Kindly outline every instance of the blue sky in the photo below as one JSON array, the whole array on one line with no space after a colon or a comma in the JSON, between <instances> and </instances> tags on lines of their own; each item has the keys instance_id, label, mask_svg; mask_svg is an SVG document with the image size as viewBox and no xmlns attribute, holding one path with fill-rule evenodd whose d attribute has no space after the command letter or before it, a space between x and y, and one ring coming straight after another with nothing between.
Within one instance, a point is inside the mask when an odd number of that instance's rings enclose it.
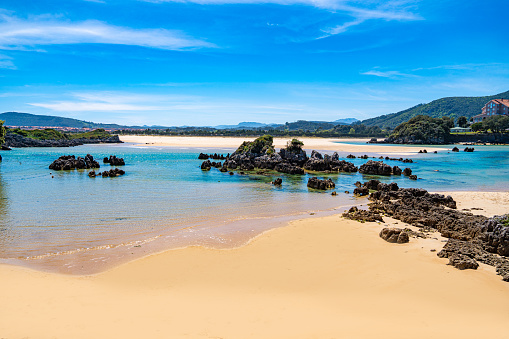
<instances>
[{"instance_id":1,"label":"blue sky","mask_svg":"<svg viewBox=\"0 0 509 339\"><path fill-rule=\"evenodd\" d=\"M0 111L14 111L63 116L103 123L162 125L204 125L235 124L242 121L281 123L302 119L330 121L350 117L364 119L401 110L442 97L491 95L509 90L509 26L500 13L509 13L509 3L505 0L365 0L211 0L3 0L0 4Z\"/></svg>"}]
</instances>

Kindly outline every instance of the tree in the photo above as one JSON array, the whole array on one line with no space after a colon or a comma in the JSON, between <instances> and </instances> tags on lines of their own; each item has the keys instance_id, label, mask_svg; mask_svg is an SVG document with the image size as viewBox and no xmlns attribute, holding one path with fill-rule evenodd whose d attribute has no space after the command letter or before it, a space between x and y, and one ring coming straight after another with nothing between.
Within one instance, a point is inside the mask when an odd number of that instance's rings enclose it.
<instances>
[{"instance_id":1,"label":"tree","mask_svg":"<svg viewBox=\"0 0 509 339\"><path fill-rule=\"evenodd\" d=\"M459 127L463 127L463 128L468 126L468 122L466 117L464 116L459 116L457 120L457 124Z\"/></svg>"},{"instance_id":2,"label":"tree","mask_svg":"<svg viewBox=\"0 0 509 339\"><path fill-rule=\"evenodd\" d=\"M471 126L472 131L476 132L481 131L485 128L483 128L483 123L481 122L476 122L478 123L473 123Z\"/></svg>"},{"instance_id":3,"label":"tree","mask_svg":"<svg viewBox=\"0 0 509 339\"><path fill-rule=\"evenodd\" d=\"M454 126L454 119L446 116L444 116L441 118L445 125L449 128L453 128Z\"/></svg>"},{"instance_id":4,"label":"tree","mask_svg":"<svg viewBox=\"0 0 509 339\"><path fill-rule=\"evenodd\" d=\"M0 120L0 145L3 145L5 142L6 129L5 128L3 125L5 122Z\"/></svg>"}]
</instances>

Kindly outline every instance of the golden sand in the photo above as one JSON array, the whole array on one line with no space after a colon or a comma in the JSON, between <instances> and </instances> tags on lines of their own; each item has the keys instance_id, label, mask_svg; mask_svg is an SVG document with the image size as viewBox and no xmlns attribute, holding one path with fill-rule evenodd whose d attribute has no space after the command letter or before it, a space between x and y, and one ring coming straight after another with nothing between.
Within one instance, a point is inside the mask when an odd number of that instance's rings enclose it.
<instances>
[{"instance_id":1,"label":"golden sand","mask_svg":"<svg viewBox=\"0 0 509 339\"><path fill-rule=\"evenodd\" d=\"M292 221L288 226L269 231L239 249L217 250L195 247L168 251L125 264L109 271L92 276L66 276L39 272L0 264L0 338L74 338L387 338L507 338L507 324L509 320L509 285L495 275L493 268L482 265L477 271L460 271L446 264L448 260L438 258L431 249L439 250L443 244L439 239L413 239L407 244L389 244L377 236L383 224L350 222L338 216ZM509 211L507 192L498 205L499 213ZM471 196L463 192L462 196L471 200Z\"/></svg>"},{"instance_id":2,"label":"golden sand","mask_svg":"<svg viewBox=\"0 0 509 339\"><path fill-rule=\"evenodd\" d=\"M347 152L360 155L366 153L371 154L398 155L402 156L416 154L418 153L419 149L415 147L403 146L368 144L348 144L351 142L365 142L370 139L348 139L318 138L298 138L304 142L304 148L308 150L319 150L343 152ZM138 136L126 135L119 137L122 141L144 146L153 146L188 147L205 148L209 147L218 148L230 148L235 149L244 141L251 141L255 139L254 137L197 137L175 136ZM277 148L285 147L290 138L274 138L274 146ZM446 148L433 148L433 150L446 150Z\"/></svg>"}]
</instances>

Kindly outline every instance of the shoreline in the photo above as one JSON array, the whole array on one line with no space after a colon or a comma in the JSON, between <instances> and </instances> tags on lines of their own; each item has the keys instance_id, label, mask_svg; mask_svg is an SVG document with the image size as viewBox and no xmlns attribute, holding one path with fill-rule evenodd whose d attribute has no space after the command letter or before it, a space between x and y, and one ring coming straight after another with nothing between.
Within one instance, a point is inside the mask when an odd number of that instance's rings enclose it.
<instances>
[{"instance_id":1,"label":"shoreline","mask_svg":"<svg viewBox=\"0 0 509 339\"><path fill-rule=\"evenodd\" d=\"M331 151L336 151L340 153L399 155L404 156L413 155L417 155L419 150L419 145L408 146L392 145L385 144L381 146L376 144L349 144L349 142L367 142L370 138L317 138L303 137L298 140L304 141L304 150ZM121 135L120 140L126 143L132 143L137 146L156 147L170 147L193 148L203 149L212 148L230 148L236 150L243 141L253 141L256 137L205 137L183 136L145 136ZM274 147L277 148L285 147L287 142L291 137L286 138L276 137L274 140ZM448 148L434 146L432 150L443 151L448 150Z\"/></svg>"},{"instance_id":2,"label":"shoreline","mask_svg":"<svg viewBox=\"0 0 509 339\"><path fill-rule=\"evenodd\" d=\"M285 226L266 231L250 240L243 246L232 249L211 249L198 246L168 250L131 261L101 273L85 276L73 276L40 272L20 267L0 265L0 297L4 306L0 312L0 326L3 337L71 338L109 337L138 338L142 335L154 338L174 337L271 338L350 337L364 338L381 337L405 338L411 333L412 338L428 338L438 332L444 337L476 338L483 334L503 339L509 306L499 301L509 297L509 285L496 276L491 267L481 265L477 271L461 271L446 265L447 260L435 256L443 244L439 235L426 239L412 239L408 244L389 244L377 235L382 227L394 225L400 228L402 223L388 217L385 223L361 223L332 215L291 221ZM469 199L458 202L458 209L478 202ZM478 201L493 205L480 194ZM504 199L498 209L508 208Z\"/></svg>"}]
</instances>

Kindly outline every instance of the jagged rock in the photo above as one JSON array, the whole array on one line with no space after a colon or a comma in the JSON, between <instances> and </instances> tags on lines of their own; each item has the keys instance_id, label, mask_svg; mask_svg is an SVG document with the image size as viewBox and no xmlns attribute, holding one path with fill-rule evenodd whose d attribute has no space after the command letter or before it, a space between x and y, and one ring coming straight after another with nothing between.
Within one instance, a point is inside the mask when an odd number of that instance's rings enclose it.
<instances>
[{"instance_id":1,"label":"jagged rock","mask_svg":"<svg viewBox=\"0 0 509 339\"><path fill-rule=\"evenodd\" d=\"M356 206L352 206L347 212L343 213L343 217L353 220L355 220L363 222L373 222L378 221L383 222L383 220L380 214L365 210L359 210Z\"/></svg>"},{"instance_id":2,"label":"jagged rock","mask_svg":"<svg viewBox=\"0 0 509 339\"><path fill-rule=\"evenodd\" d=\"M282 184L282 178L278 178L276 179L271 183L276 186L281 186Z\"/></svg>"},{"instance_id":3,"label":"jagged rock","mask_svg":"<svg viewBox=\"0 0 509 339\"><path fill-rule=\"evenodd\" d=\"M199 160L207 160L209 159L209 155L202 153L200 153L198 157Z\"/></svg>"},{"instance_id":4,"label":"jagged rock","mask_svg":"<svg viewBox=\"0 0 509 339\"><path fill-rule=\"evenodd\" d=\"M363 196L365 196L369 194L369 189L366 187L357 187L359 188L355 188L353 192L354 195Z\"/></svg>"},{"instance_id":5,"label":"jagged rock","mask_svg":"<svg viewBox=\"0 0 509 339\"><path fill-rule=\"evenodd\" d=\"M201 165L201 169L207 171L211 169L212 165L213 164L209 161L211 160L208 160L204 161Z\"/></svg>"},{"instance_id":6,"label":"jagged rock","mask_svg":"<svg viewBox=\"0 0 509 339\"><path fill-rule=\"evenodd\" d=\"M395 175L400 175L402 174L402 170L397 166L394 166L392 170L392 174Z\"/></svg>"},{"instance_id":7,"label":"jagged rock","mask_svg":"<svg viewBox=\"0 0 509 339\"><path fill-rule=\"evenodd\" d=\"M469 269L477 269L479 265L475 260L465 255L457 254L449 256L449 261L448 265L451 265L458 269L462 270Z\"/></svg>"},{"instance_id":8,"label":"jagged rock","mask_svg":"<svg viewBox=\"0 0 509 339\"><path fill-rule=\"evenodd\" d=\"M125 163L123 158L118 158L114 155L110 155L110 157L109 158L105 157L103 160L103 163L108 163L113 166L124 166L125 164Z\"/></svg>"},{"instance_id":9,"label":"jagged rock","mask_svg":"<svg viewBox=\"0 0 509 339\"><path fill-rule=\"evenodd\" d=\"M492 253L496 253L502 256L509 256L509 214L501 216L496 216L492 218L488 219L482 223L481 227L483 234L480 238L485 243L484 247L488 252Z\"/></svg>"},{"instance_id":10,"label":"jagged rock","mask_svg":"<svg viewBox=\"0 0 509 339\"><path fill-rule=\"evenodd\" d=\"M380 237L388 242L393 243L405 243L409 242L409 237L407 233L402 229L398 228L383 228L380 233L379 235Z\"/></svg>"},{"instance_id":11,"label":"jagged rock","mask_svg":"<svg viewBox=\"0 0 509 339\"><path fill-rule=\"evenodd\" d=\"M326 180L321 180L316 177L313 177L308 179L307 187L308 187L321 190L325 190L333 188L335 188L335 184L330 178Z\"/></svg>"},{"instance_id":12,"label":"jagged rock","mask_svg":"<svg viewBox=\"0 0 509 339\"><path fill-rule=\"evenodd\" d=\"M359 173L365 174L382 175L387 176L391 175L392 171L392 168L388 165L384 163L381 161L377 161L369 160L368 162L360 166L359 171Z\"/></svg>"},{"instance_id":13,"label":"jagged rock","mask_svg":"<svg viewBox=\"0 0 509 339\"><path fill-rule=\"evenodd\" d=\"M100 168L99 163L93 159L93 158L90 154L86 154L85 158L78 157L77 159L74 155L62 156L60 157L51 164L49 165L49 169L56 170L56 171L63 170L81 169Z\"/></svg>"},{"instance_id":14,"label":"jagged rock","mask_svg":"<svg viewBox=\"0 0 509 339\"><path fill-rule=\"evenodd\" d=\"M288 163L279 163L281 164L277 164L274 169L279 172L283 173L292 174L297 174L301 175L304 174L304 170L302 168L295 166L292 165Z\"/></svg>"}]
</instances>

